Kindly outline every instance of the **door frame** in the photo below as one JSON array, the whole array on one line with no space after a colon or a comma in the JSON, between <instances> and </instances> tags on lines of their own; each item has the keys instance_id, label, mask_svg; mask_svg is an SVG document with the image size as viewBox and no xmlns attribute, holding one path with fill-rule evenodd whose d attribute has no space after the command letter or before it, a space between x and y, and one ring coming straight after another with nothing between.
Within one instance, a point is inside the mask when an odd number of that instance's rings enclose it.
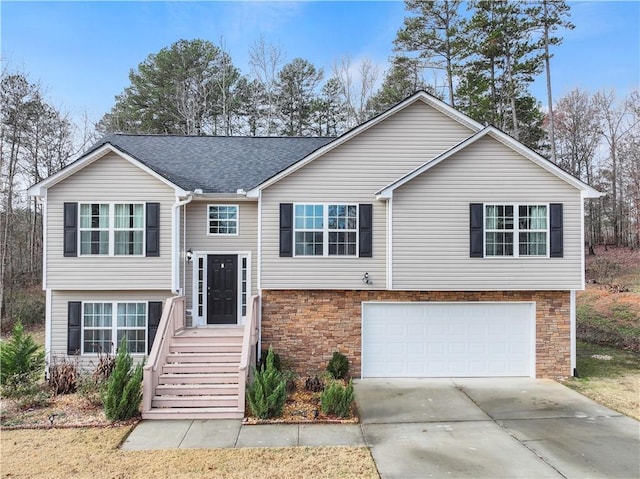
<instances>
[{"instance_id":1,"label":"door frame","mask_svg":"<svg viewBox=\"0 0 640 479\"><path fill-rule=\"evenodd\" d=\"M192 266L192 279L191 298L192 310L192 327L219 327L219 325L207 325L207 294L208 266L207 256L212 255L218 255L237 256L237 282L238 280L237 289L238 293L237 302L237 320L236 324L240 325L245 323L245 317L242 313L251 296L252 287L251 280L252 274L251 251L237 251L202 250L193 252L191 264ZM200 291L203 295L203 303L199 304L198 298ZM203 274L201 283L199 280L199 273L201 269ZM246 271L246 277L243 281L243 271ZM243 292L243 282L245 287Z\"/></svg>"}]
</instances>

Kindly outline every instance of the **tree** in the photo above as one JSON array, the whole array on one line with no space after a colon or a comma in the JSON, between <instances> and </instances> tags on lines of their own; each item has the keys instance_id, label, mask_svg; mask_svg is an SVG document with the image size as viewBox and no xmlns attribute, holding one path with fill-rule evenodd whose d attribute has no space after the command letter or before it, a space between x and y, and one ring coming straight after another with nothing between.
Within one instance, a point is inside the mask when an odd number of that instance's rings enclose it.
<instances>
[{"instance_id":1,"label":"tree","mask_svg":"<svg viewBox=\"0 0 640 479\"><path fill-rule=\"evenodd\" d=\"M535 2L531 2L528 8L528 12L534 20L537 19L542 30L540 42L544 57L544 65L546 81L547 99L549 112L548 119L549 125L548 129L550 141L550 152L552 161L556 163L555 132L550 62L551 56L549 47L561 44L562 38L552 34L562 27L569 29L573 29L574 25L565 19L571 14L569 12L570 8L564 0L539 0L537 6Z\"/></svg>"},{"instance_id":2,"label":"tree","mask_svg":"<svg viewBox=\"0 0 640 479\"><path fill-rule=\"evenodd\" d=\"M419 90L426 90L435 95L434 89L427 84L422 77L419 61L415 59L401 56L397 56L392 59L392 65L388 72L386 73L381 86L376 93L370 100L369 108L374 114L378 114L386 110Z\"/></svg>"},{"instance_id":3,"label":"tree","mask_svg":"<svg viewBox=\"0 0 640 479\"><path fill-rule=\"evenodd\" d=\"M370 59L363 59L357 65L353 65L351 58L347 56L334 63L333 68L333 75L332 79L334 83L331 87L336 87L341 97L341 100L346 110L346 124L347 128L352 128L366 121L371 115L368 107L378 75L378 69Z\"/></svg>"},{"instance_id":4,"label":"tree","mask_svg":"<svg viewBox=\"0 0 640 479\"><path fill-rule=\"evenodd\" d=\"M180 40L154 54L149 55L145 61L139 64L137 69L130 71L129 78L131 84L116 99L116 104L101 122L102 131L117 132L200 135L210 133L217 134L230 132L231 118L234 110L232 98L234 89L240 77L238 70L233 65L229 55L207 40L190 40Z\"/></svg>"},{"instance_id":5,"label":"tree","mask_svg":"<svg viewBox=\"0 0 640 479\"><path fill-rule=\"evenodd\" d=\"M276 85L276 93L278 101L279 111L282 123L280 133L287 136L307 136L311 134L311 121L316 93L316 89L323 76L322 70L316 70L315 66L306 60L297 58L283 67L278 76L278 81Z\"/></svg>"},{"instance_id":6,"label":"tree","mask_svg":"<svg viewBox=\"0 0 640 479\"><path fill-rule=\"evenodd\" d=\"M469 21L465 23L465 34L468 39L468 58L457 92L461 109L478 121L492 124L504 130L516 138L520 140L521 122L518 117L522 113L521 107L532 102L523 101L528 95L528 86L542 69L542 57L537 51L537 45L531 36L536 24L525 10L525 3L502 0L497 1L478 0L470 4L474 11ZM537 105L534 101L532 107Z\"/></svg>"},{"instance_id":7,"label":"tree","mask_svg":"<svg viewBox=\"0 0 640 479\"><path fill-rule=\"evenodd\" d=\"M257 115L253 131L259 131L268 137L277 131L277 126L276 121L278 108L277 95L278 74L283 63L283 55L280 48L270 44L266 44L262 36L257 41L252 44L249 54L254 84L253 92L260 93L255 98L261 100L255 104L259 107L256 111Z\"/></svg>"},{"instance_id":8,"label":"tree","mask_svg":"<svg viewBox=\"0 0 640 479\"><path fill-rule=\"evenodd\" d=\"M454 86L454 78L465 55L465 47L460 35L462 24L462 18L458 11L462 0L438 0L434 1L412 0L405 0L406 10L413 12L415 16L405 17L404 22L404 27L398 31L394 44L396 50L406 55L410 53L416 54L425 68L445 70L449 103L455 108L456 104Z\"/></svg>"}]
</instances>

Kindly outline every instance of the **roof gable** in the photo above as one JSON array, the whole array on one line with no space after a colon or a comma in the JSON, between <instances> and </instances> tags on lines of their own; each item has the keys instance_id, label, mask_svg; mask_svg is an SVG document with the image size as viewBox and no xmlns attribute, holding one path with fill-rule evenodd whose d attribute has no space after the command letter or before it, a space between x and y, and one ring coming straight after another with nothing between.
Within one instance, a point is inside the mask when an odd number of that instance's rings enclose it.
<instances>
[{"instance_id":1,"label":"roof gable","mask_svg":"<svg viewBox=\"0 0 640 479\"><path fill-rule=\"evenodd\" d=\"M174 190L178 196L186 196L187 192L168 179L135 158L110 143L104 143L99 146L72 163L45 179L29 188L27 192L32 196L43 196L43 192L68 178L77 172L83 169L104 157L110 153L114 153L151 176L165 184Z\"/></svg>"},{"instance_id":2,"label":"roof gable","mask_svg":"<svg viewBox=\"0 0 640 479\"><path fill-rule=\"evenodd\" d=\"M383 121L389 117L403 110L416 102L421 101L469 128L476 132L482 130L483 126L471 118L424 91L418 91L395 106L347 132L307 156L256 187L248 192L246 196L258 197L260 190L268 187L339 146Z\"/></svg>"},{"instance_id":3,"label":"roof gable","mask_svg":"<svg viewBox=\"0 0 640 479\"><path fill-rule=\"evenodd\" d=\"M375 193L378 199L387 199L392 197L395 190L420 175L464 149L475 143L480 139L489 136L498 141L527 159L579 190L585 198L597 198L603 195L593 188L560 168L556 165L535 152L503 132L492 126L488 126L470 137L464 140L445 152L425 163Z\"/></svg>"}]
</instances>

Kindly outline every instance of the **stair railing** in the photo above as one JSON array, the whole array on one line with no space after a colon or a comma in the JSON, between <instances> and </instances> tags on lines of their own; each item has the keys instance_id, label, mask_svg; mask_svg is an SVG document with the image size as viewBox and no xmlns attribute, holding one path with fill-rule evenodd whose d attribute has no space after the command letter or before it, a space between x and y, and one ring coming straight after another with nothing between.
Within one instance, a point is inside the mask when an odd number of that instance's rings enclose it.
<instances>
[{"instance_id":1,"label":"stair railing","mask_svg":"<svg viewBox=\"0 0 640 479\"><path fill-rule=\"evenodd\" d=\"M186 304L184 296L175 296L167 299L164 306L162 315L157 330L155 339L146 363L143 369L143 399L142 412L144 413L151 410L152 400L159 382L159 378L162 372L162 368L166 361L166 357L169 353L170 339L178 330L183 329L186 325Z\"/></svg>"},{"instance_id":2,"label":"stair railing","mask_svg":"<svg viewBox=\"0 0 640 479\"><path fill-rule=\"evenodd\" d=\"M256 346L258 339L261 317L260 295L253 295L250 300L247 309L246 322L243 336L241 357L239 369L238 392L238 407L239 411L244 413L245 409L246 390L247 384L251 381L253 372L256 362Z\"/></svg>"}]
</instances>

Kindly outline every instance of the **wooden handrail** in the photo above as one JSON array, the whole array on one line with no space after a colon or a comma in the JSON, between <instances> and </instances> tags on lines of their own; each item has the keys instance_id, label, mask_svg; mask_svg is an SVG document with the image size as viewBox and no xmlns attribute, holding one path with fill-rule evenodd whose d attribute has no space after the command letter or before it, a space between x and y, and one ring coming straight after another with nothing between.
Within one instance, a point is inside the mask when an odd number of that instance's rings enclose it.
<instances>
[{"instance_id":1,"label":"wooden handrail","mask_svg":"<svg viewBox=\"0 0 640 479\"><path fill-rule=\"evenodd\" d=\"M186 310L185 308L186 300L184 296L171 297L166 300L156 334L155 340L143 370L143 402L142 409L143 413L151 410L152 399L158 384L160 373L159 369L165 363L170 344L169 338L177 331L184 328L186 324Z\"/></svg>"}]
</instances>

